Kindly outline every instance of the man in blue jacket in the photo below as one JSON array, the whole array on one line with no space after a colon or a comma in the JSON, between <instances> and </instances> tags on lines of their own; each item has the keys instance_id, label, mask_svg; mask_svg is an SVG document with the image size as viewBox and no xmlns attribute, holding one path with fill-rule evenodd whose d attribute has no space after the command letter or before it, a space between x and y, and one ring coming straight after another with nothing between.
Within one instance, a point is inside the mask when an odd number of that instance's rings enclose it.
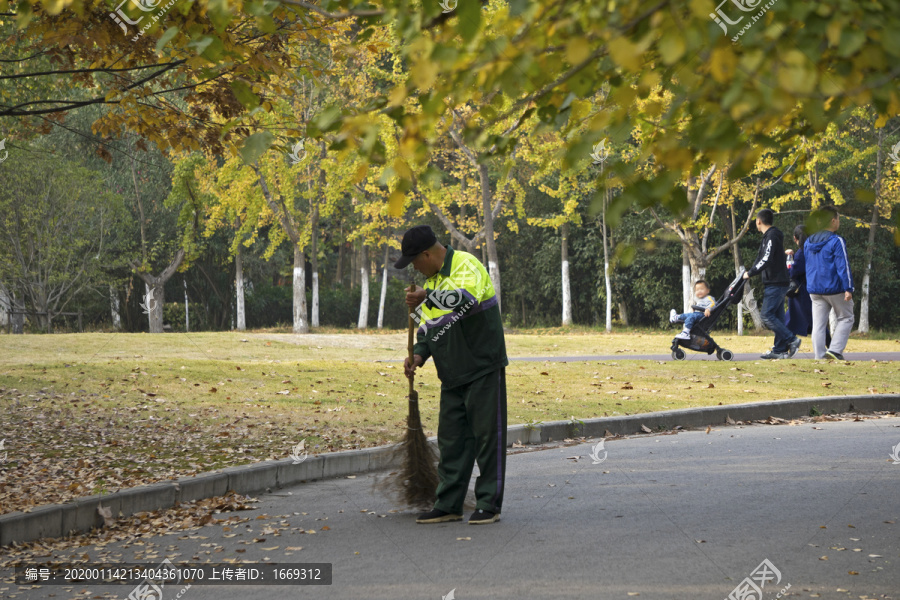
<instances>
[{"instance_id":1,"label":"man in blue jacket","mask_svg":"<svg viewBox=\"0 0 900 600\"><path fill-rule=\"evenodd\" d=\"M813 330L812 334L813 350L816 358L828 358L834 360L844 360L843 353L854 322L854 307L852 297L854 287L845 240L836 233L840 223L839 214L833 206L826 206L820 210L831 218L827 228L808 237L804 245L807 287L812 303ZM826 345L825 338L830 312L833 308L837 317L837 323L833 332L830 345Z\"/></svg>"}]
</instances>

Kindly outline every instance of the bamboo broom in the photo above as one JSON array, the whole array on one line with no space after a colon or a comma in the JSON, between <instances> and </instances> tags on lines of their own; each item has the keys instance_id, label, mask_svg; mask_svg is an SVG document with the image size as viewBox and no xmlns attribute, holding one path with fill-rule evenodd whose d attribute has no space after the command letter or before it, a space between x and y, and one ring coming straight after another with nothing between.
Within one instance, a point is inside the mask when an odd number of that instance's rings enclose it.
<instances>
[{"instance_id":1,"label":"bamboo broom","mask_svg":"<svg viewBox=\"0 0 900 600\"><path fill-rule=\"evenodd\" d=\"M393 480L388 480L388 487L401 502L410 507L423 508L431 508L435 500L435 494L438 482L438 477L436 468L437 456L434 448L427 440L423 430L418 403L418 394L414 387L414 375L409 378L407 430L398 448L401 468ZM414 334L416 327L411 313L408 320L408 356L411 363L413 359ZM411 285L409 291L415 291L415 285Z\"/></svg>"}]
</instances>

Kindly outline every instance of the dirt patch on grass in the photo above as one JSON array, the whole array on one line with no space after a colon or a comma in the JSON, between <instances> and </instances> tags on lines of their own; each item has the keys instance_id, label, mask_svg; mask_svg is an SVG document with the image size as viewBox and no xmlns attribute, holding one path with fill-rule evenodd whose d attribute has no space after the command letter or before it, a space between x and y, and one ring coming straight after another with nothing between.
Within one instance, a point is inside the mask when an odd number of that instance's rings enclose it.
<instances>
[{"instance_id":1,"label":"dirt patch on grass","mask_svg":"<svg viewBox=\"0 0 900 600\"><path fill-rule=\"evenodd\" d=\"M406 334L365 334L347 335L325 334L294 334L260 333L258 334L246 334L245 339L254 338L310 347L368 350L382 350L386 352L398 354L401 358L406 352L407 341Z\"/></svg>"}]
</instances>

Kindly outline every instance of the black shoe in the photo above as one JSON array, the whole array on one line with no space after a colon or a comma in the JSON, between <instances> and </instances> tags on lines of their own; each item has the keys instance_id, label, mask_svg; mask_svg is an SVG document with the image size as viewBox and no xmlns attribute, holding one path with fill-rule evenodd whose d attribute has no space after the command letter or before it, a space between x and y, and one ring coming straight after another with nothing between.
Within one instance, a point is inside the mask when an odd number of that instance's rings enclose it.
<instances>
[{"instance_id":1,"label":"black shoe","mask_svg":"<svg viewBox=\"0 0 900 600\"><path fill-rule=\"evenodd\" d=\"M841 353L836 352L832 351L826 351L825 358L832 360L844 361L846 360Z\"/></svg>"},{"instance_id":2,"label":"black shoe","mask_svg":"<svg viewBox=\"0 0 900 600\"><path fill-rule=\"evenodd\" d=\"M447 522L459 521L463 518L461 514L448 513L438 509L434 509L428 512L420 514L416 519L416 523L429 524Z\"/></svg>"},{"instance_id":3,"label":"black shoe","mask_svg":"<svg viewBox=\"0 0 900 600\"><path fill-rule=\"evenodd\" d=\"M775 350L771 350L765 354L761 355L760 358L772 360L785 359L790 356L786 353L780 353L773 351Z\"/></svg>"},{"instance_id":4,"label":"black shoe","mask_svg":"<svg viewBox=\"0 0 900 600\"><path fill-rule=\"evenodd\" d=\"M789 344L788 354L788 358L792 357L796 353L800 346L802 341L799 337L795 337L794 341Z\"/></svg>"},{"instance_id":5,"label":"black shoe","mask_svg":"<svg viewBox=\"0 0 900 600\"><path fill-rule=\"evenodd\" d=\"M478 509L470 516L468 523L473 525L494 523L500 519L500 514Z\"/></svg>"}]
</instances>

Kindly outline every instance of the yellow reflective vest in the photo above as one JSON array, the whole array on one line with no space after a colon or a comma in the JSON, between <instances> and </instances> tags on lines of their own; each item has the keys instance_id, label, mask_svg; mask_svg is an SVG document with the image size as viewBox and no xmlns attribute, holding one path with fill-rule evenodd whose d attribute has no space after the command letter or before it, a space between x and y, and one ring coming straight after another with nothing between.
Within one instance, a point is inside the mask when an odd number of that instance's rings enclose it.
<instances>
[{"instance_id":1,"label":"yellow reflective vest","mask_svg":"<svg viewBox=\"0 0 900 600\"><path fill-rule=\"evenodd\" d=\"M501 317L494 287L486 270L479 260L467 252L455 250L449 246L441 270L428 279L425 285L426 299L413 314L419 325L414 352L425 360L432 356L443 388L449 389L463 385L508 365Z\"/></svg>"}]
</instances>

